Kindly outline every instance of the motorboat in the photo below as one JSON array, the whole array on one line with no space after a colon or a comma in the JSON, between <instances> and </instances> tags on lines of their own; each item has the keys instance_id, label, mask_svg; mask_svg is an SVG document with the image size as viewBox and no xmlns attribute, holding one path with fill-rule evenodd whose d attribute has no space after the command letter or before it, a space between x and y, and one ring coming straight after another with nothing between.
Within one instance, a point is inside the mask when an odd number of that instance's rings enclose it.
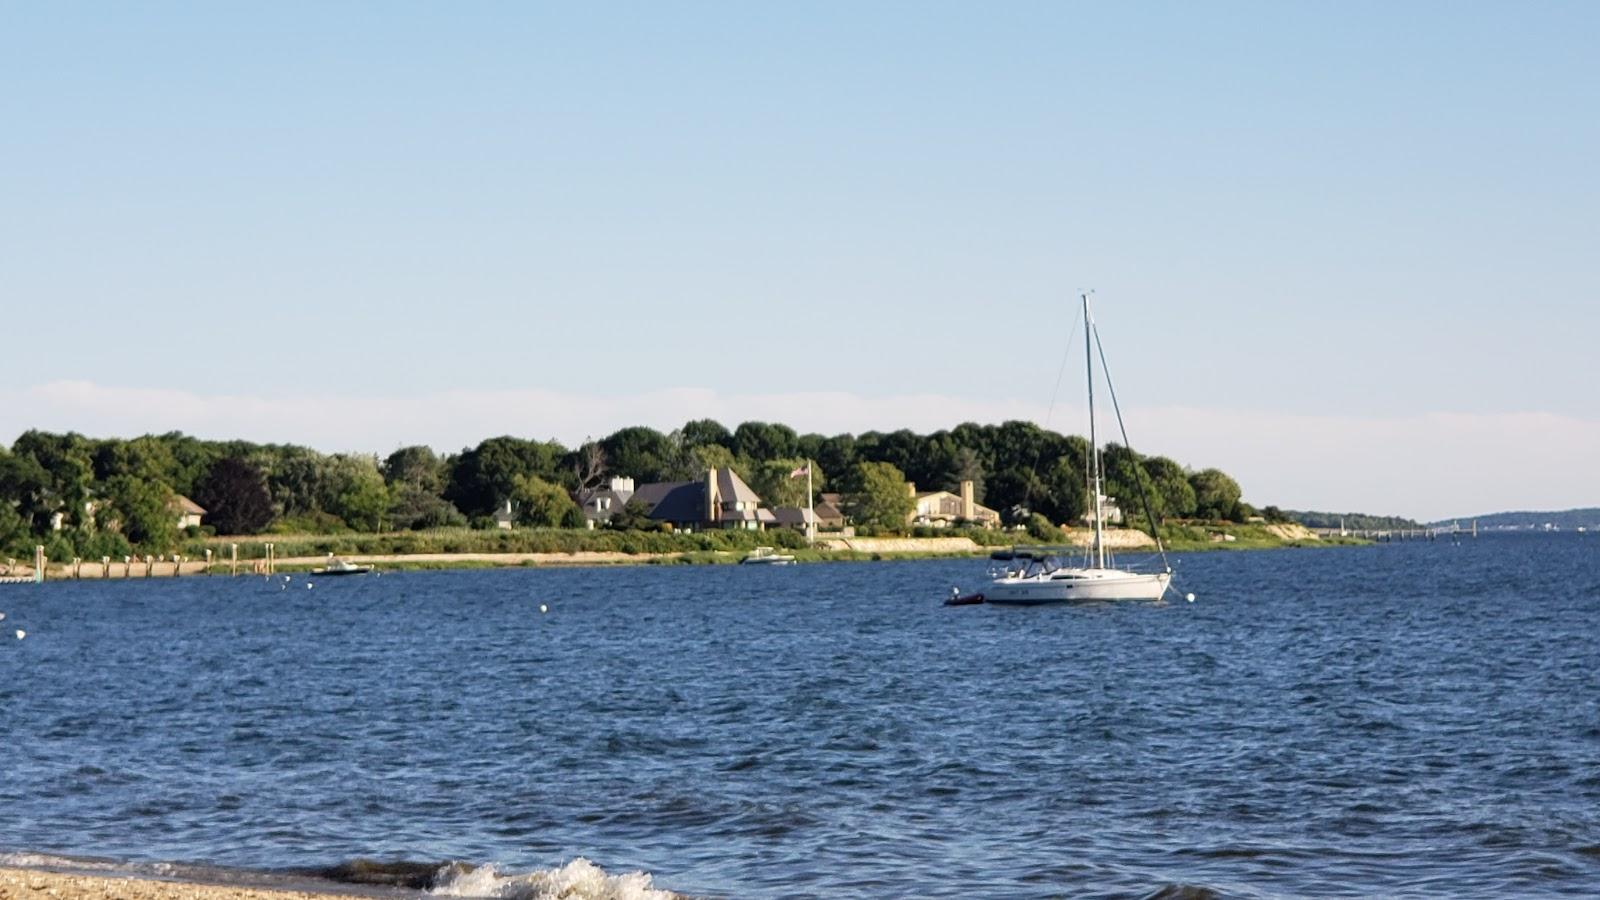
<instances>
[{"instance_id":1,"label":"motorboat","mask_svg":"<svg viewBox=\"0 0 1600 900\"><path fill-rule=\"evenodd\" d=\"M796 558L792 555L778 553L774 547L756 547L753 551L740 560L741 565L787 565L796 563Z\"/></svg>"},{"instance_id":2,"label":"motorboat","mask_svg":"<svg viewBox=\"0 0 1600 900\"><path fill-rule=\"evenodd\" d=\"M375 567L371 565L361 565L353 563L348 560L330 556L324 567L312 570L310 574L323 577L332 576L355 575L370 573Z\"/></svg>"}]
</instances>

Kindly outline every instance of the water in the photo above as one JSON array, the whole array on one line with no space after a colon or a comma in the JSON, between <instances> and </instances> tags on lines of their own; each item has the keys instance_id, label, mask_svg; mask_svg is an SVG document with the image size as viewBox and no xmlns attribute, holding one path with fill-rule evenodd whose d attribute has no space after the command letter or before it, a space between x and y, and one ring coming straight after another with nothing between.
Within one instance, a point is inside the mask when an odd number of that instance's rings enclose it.
<instances>
[{"instance_id":1,"label":"water","mask_svg":"<svg viewBox=\"0 0 1600 900\"><path fill-rule=\"evenodd\" d=\"M978 586L983 561L391 574L304 584L221 577L0 588L7 638L0 646L0 849L284 870L370 857L496 863L498 875L442 888L477 895L508 889L507 872L578 878L593 859L618 895L653 887L709 896L1141 896L1595 895L1600 882L1600 538L1569 535L1182 556L1180 584L1198 603L1036 608L940 607L951 585Z\"/></svg>"}]
</instances>

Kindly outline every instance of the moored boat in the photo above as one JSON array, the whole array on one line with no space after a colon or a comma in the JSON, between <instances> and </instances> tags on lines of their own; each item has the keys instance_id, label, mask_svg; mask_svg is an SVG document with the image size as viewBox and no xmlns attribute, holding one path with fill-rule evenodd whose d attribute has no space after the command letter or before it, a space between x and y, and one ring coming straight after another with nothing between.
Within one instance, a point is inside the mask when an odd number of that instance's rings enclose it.
<instances>
[{"instance_id":1,"label":"moored boat","mask_svg":"<svg viewBox=\"0 0 1600 900\"><path fill-rule=\"evenodd\" d=\"M344 559L335 558L330 555L328 562L321 568L311 570L311 574L317 576L336 576L366 574L374 570L373 565L359 565Z\"/></svg>"},{"instance_id":2,"label":"moored boat","mask_svg":"<svg viewBox=\"0 0 1600 900\"><path fill-rule=\"evenodd\" d=\"M1068 565L1066 560L1079 551L1075 548L1019 547L993 554L993 558L1021 564L1006 567L981 594L985 603L1027 605L1058 603L1161 599L1171 583L1172 575L1141 477L1138 488L1164 570L1159 572L1138 572L1115 567L1107 550L1104 531L1105 499L1102 493L1102 474L1094 408L1094 361L1097 349L1125 446L1128 440L1099 338L1086 293L1081 296L1086 350L1089 430L1088 478L1092 501L1093 538L1081 565Z\"/></svg>"},{"instance_id":3,"label":"moored boat","mask_svg":"<svg viewBox=\"0 0 1600 900\"><path fill-rule=\"evenodd\" d=\"M740 564L747 565L786 565L796 563L796 558L792 555L778 553L774 547L756 547L752 552L740 560Z\"/></svg>"}]
</instances>

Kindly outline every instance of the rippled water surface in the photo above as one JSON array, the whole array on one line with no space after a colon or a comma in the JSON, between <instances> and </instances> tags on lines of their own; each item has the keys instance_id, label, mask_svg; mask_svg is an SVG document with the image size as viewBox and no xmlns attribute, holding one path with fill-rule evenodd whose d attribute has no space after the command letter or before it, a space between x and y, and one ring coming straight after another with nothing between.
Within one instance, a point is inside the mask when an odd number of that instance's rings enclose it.
<instances>
[{"instance_id":1,"label":"rippled water surface","mask_svg":"<svg viewBox=\"0 0 1600 900\"><path fill-rule=\"evenodd\" d=\"M940 607L951 585L979 586L983 561L415 573L288 584L221 577L0 588L6 639L0 646L0 848L269 869L326 865L360 856L493 862L512 870L560 866L582 855L615 872L648 871L658 887L714 896L964 896L1139 895L1185 885L1240 896L1422 894L1469 896L1600 893L1600 538L1573 535L1181 556L1180 585L1197 603L1038 608Z\"/></svg>"}]
</instances>

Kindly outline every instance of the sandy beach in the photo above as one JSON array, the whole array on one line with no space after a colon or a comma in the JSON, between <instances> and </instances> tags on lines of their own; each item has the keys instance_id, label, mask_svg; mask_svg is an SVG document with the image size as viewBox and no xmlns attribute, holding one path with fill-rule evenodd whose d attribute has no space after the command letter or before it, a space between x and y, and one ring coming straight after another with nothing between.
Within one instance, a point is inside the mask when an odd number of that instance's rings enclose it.
<instances>
[{"instance_id":1,"label":"sandy beach","mask_svg":"<svg viewBox=\"0 0 1600 900\"><path fill-rule=\"evenodd\" d=\"M371 900L371 894L266 889L254 887L205 884L132 877L67 874L41 870L0 867L0 900L147 900L313 900L326 900L331 897L349 897L353 900Z\"/></svg>"}]
</instances>

